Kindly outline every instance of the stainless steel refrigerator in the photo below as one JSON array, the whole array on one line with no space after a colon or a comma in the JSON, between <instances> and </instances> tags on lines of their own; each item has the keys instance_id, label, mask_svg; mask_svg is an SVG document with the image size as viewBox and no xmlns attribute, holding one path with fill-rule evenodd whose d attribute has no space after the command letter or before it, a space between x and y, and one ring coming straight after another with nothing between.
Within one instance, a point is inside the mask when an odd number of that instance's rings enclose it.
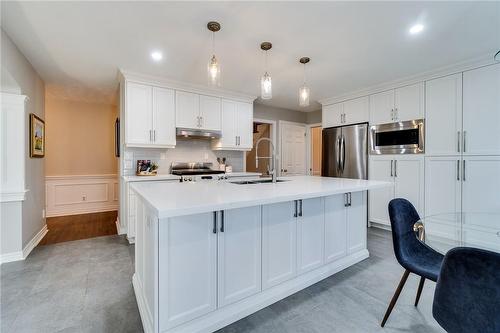
<instances>
[{"instance_id":1,"label":"stainless steel refrigerator","mask_svg":"<svg viewBox=\"0 0 500 333\"><path fill-rule=\"evenodd\" d=\"M368 173L367 169L368 153L368 123L337 127L323 129L322 134L322 168L321 175L327 177L335 177L359 179L367 179Z\"/></svg>"}]
</instances>

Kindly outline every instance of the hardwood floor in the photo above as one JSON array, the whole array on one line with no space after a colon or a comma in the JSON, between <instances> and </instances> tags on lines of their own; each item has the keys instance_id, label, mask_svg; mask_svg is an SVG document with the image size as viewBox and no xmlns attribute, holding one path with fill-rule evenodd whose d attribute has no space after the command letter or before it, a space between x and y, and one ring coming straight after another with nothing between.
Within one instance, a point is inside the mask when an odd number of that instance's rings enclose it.
<instances>
[{"instance_id":1,"label":"hardwood floor","mask_svg":"<svg viewBox=\"0 0 500 333\"><path fill-rule=\"evenodd\" d=\"M117 234L115 222L117 217L117 211L106 212L86 214L47 218L47 226L49 231L45 237L42 240L39 245L45 245L63 242Z\"/></svg>"}]
</instances>

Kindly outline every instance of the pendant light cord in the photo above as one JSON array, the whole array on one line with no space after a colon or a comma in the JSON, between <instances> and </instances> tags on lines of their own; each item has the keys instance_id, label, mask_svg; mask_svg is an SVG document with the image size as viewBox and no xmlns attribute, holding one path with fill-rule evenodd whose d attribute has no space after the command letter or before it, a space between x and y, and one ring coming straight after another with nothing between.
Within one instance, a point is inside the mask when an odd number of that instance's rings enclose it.
<instances>
[{"instance_id":1,"label":"pendant light cord","mask_svg":"<svg viewBox=\"0 0 500 333\"><path fill-rule=\"evenodd\" d=\"M216 32L212 31L212 52L214 56L215 54L215 33Z\"/></svg>"},{"instance_id":2,"label":"pendant light cord","mask_svg":"<svg viewBox=\"0 0 500 333\"><path fill-rule=\"evenodd\" d=\"M306 71L305 69L306 65L304 62L303 67L303 84L305 87L306 79Z\"/></svg>"}]
</instances>

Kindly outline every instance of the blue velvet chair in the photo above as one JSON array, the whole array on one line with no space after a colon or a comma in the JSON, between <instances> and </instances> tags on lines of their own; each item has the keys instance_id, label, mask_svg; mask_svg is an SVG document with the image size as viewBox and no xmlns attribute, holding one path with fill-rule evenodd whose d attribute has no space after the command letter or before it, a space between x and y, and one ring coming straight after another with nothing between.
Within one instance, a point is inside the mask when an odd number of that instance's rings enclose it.
<instances>
[{"instance_id":1,"label":"blue velvet chair","mask_svg":"<svg viewBox=\"0 0 500 333\"><path fill-rule=\"evenodd\" d=\"M443 262L435 291L432 313L437 322L449 333L500 333L500 254L484 250L469 248L454 248L447 253Z\"/></svg>"},{"instance_id":2,"label":"blue velvet chair","mask_svg":"<svg viewBox=\"0 0 500 333\"><path fill-rule=\"evenodd\" d=\"M419 241L414 231L413 226L420 218L413 205L407 200L398 198L390 201L389 206L389 214L391 223L393 244L395 255L399 263L405 270L400 282L384 316L381 326L384 326L405 284L410 273L420 276L420 280L414 305L417 307L426 278L436 283L444 256Z\"/></svg>"}]
</instances>

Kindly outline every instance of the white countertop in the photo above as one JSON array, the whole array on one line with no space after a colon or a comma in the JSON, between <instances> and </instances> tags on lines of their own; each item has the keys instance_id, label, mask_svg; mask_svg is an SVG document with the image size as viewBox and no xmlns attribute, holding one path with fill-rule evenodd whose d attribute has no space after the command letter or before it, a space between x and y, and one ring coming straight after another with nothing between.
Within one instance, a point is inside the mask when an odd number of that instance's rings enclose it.
<instances>
[{"instance_id":1,"label":"white countertop","mask_svg":"<svg viewBox=\"0 0 500 333\"><path fill-rule=\"evenodd\" d=\"M180 176L168 174L159 174L161 175L151 176L122 176L122 179L127 182L138 182L149 181L170 180L180 180Z\"/></svg>"},{"instance_id":2,"label":"white countertop","mask_svg":"<svg viewBox=\"0 0 500 333\"><path fill-rule=\"evenodd\" d=\"M233 184L229 181L185 183L173 182L168 184L155 182L145 183L135 183L131 184L133 190L151 206L159 218L187 215L229 209L238 208L325 196L350 192L355 192L390 186L390 182L351 179L305 176L298 176L294 177L279 177L290 181L278 183L252 184L244 185Z\"/></svg>"}]
</instances>

